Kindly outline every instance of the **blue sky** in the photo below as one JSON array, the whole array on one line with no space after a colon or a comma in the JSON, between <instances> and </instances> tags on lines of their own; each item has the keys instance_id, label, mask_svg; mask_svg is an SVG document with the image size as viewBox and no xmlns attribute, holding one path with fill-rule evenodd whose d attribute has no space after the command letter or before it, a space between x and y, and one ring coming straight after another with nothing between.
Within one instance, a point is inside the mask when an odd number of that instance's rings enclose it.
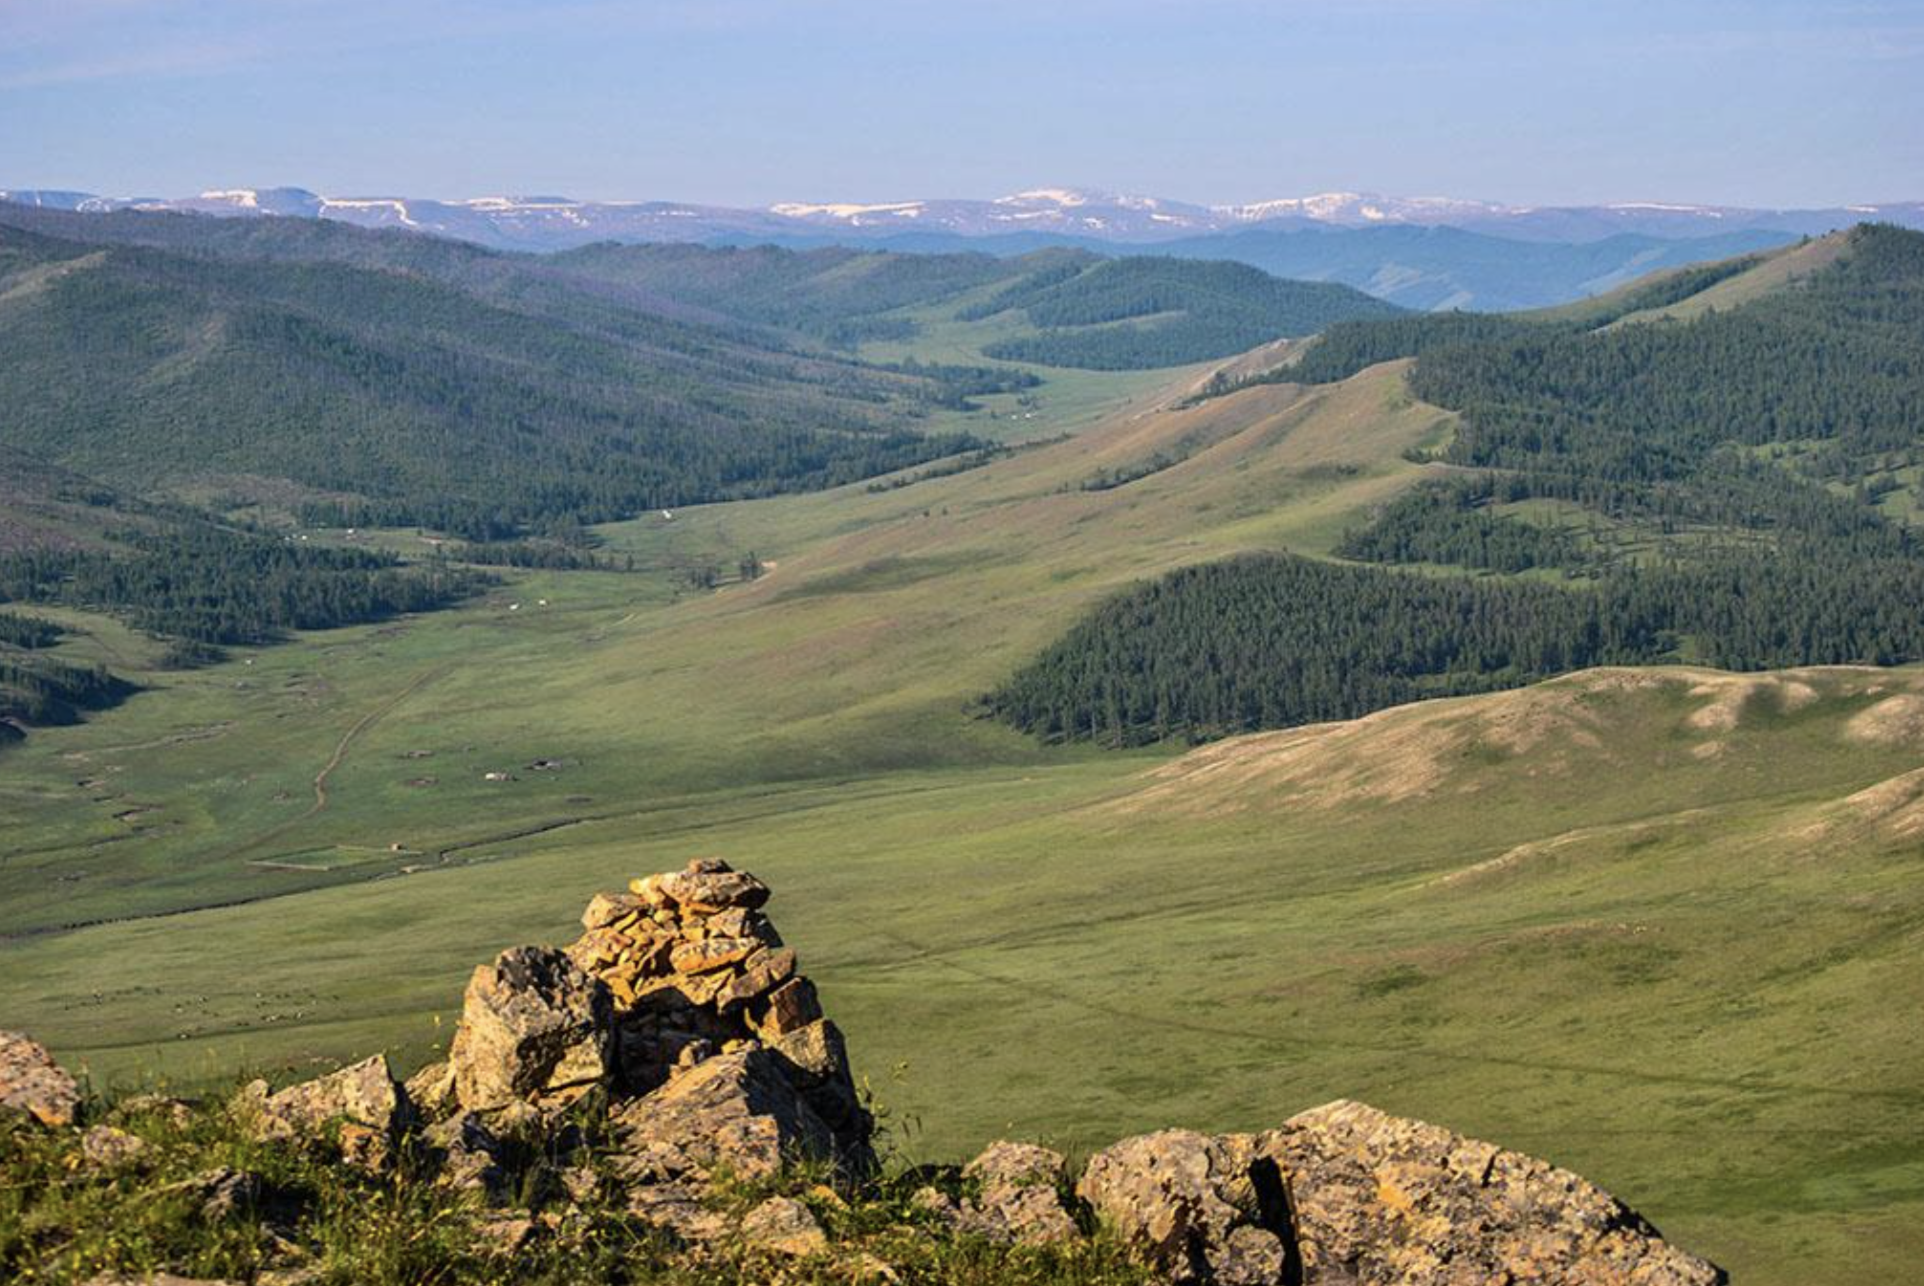
<instances>
[{"instance_id":1,"label":"blue sky","mask_svg":"<svg viewBox=\"0 0 1924 1286\"><path fill-rule=\"evenodd\" d=\"M213 186L302 185L335 195L557 193L586 198L662 197L733 204L994 195L1027 187L1073 185L1220 203L1344 188L1551 204L1633 199L1800 205L1924 198L1924 0L1789 4L1766 0L552 0L0 0L0 184L173 196Z\"/></svg>"}]
</instances>

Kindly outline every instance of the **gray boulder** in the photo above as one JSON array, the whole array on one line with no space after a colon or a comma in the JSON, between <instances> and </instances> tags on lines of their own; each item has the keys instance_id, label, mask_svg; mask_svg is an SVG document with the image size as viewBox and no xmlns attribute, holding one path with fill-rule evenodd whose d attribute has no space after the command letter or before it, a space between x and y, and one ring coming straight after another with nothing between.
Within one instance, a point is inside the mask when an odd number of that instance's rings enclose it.
<instances>
[{"instance_id":1,"label":"gray boulder","mask_svg":"<svg viewBox=\"0 0 1924 1286\"><path fill-rule=\"evenodd\" d=\"M785 1060L760 1047L707 1058L649 1094L622 1104L613 1115L617 1173L631 1185L707 1180L717 1169L744 1178L772 1178L787 1159L834 1159L837 1138L785 1073Z\"/></svg>"},{"instance_id":2,"label":"gray boulder","mask_svg":"<svg viewBox=\"0 0 1924 1286\"><path fill-rule=\"evenodd\" d=\"M461 1107L477 1112L546 1113L569 1105L605 1084L610 1072L611 1003L608 991L559 949L525 945L502 952L492 965L477 967L466 990L462 1017L449 1051L455 1096Z\"/></svg>"},{"instance_id":3,"label":"gray boulder","mask_svg":"<svg viewBox=\"0 0 1924 1286\"><path fill-rule=\"evenodd\" d=\"M338 1071L270 1094L260 1082L249 1091L253 1134L261 1140L288 1141L311 1145L331 1137L337 1141L345 1158L367 1168L379 1168L391 1158L394 1145L413 1122L404 1092L394 1078L384 1055L377 1055Z\"/></svg>"},{"instance_id":4,"label":"gray boulder","mask_svg":"<svg viewBox=\"0 0 1924 1286\"><path fill-rule=\"evenodd\" d=\"M955 1231L1004 1244L1042 1246L1073 1239L1079 1232L1056 1187L1064 1173L1065 1161L1060 1153L1036 1145L1001 1141L993 1143L963 1169L963 1177L977 1187L976 1195L958 1201L930 1187L916 1194L917 1203L938 1216Z\"/></svg>"},{"instance_id":5,"label":"gray boulder","mask_svg":"<svg viewBox=\"0 0 1924 1286\"><path fill-rule=\"evenodd\" d=\"M508 1175L502 1159L502 1145L478 1112L462 1111L423 1130L421 1138L429 1159L436 1168L435 1182L441 1186L474 1193L491 1200L501 1198L507 1185Z\"/></svg>"},{"instance_id":6,"label":"gray boulder","mask_svg":"<svg viewBox=\"0 0 1924 1286\"><path fill-rule=\"evenodd\" d=\"M1173 1283L1218 1283L1222 1286L1278 1286L1288 1267L1286 1199L1275 1160L1257 1154L1249 1136L1208 1136L1185 1130L1167 1130L1124 1140L1092 1158L1076 1188L1079 1196L1132 1248Z\"/></svg>"},{"instance_id":7,"label":"gray boulder","mask_svg":"<svg viewBox=\"0 0 1924 1286\"><path fill-rule=\"evenodd\" d=\"M834 1159L851 1175L864 1175L874 1168L875 1158L872 1150L873 1118L863 1106L855 1088L844 1038L832 1020L822 1019L769 1041L768 1047L780 1061L781 1071L832 1133Z\"/></svg>"},{"instance_id":8,"label":"gray boulder","mask_svg":"<svg viewBox=\"0 0 1924 1286\"><path fill-rule=\"evenodd\" d=\"M805 1204L792 1198L779 1196L769 1198L744 1215L739 1231L742 1240L751 1246L793 1258L804 1258L825 1253L829 1247L828 1239L819 1222Z\"/></svg>"}]
</instances>

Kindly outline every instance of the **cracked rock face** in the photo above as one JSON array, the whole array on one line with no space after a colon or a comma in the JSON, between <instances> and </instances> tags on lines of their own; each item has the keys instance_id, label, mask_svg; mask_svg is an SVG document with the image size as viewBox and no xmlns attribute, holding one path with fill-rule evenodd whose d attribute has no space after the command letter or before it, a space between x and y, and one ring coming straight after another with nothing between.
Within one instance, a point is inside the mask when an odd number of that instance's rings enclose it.
<instances>
[{"instance_id":1,"label":"cracked rock face","mask_svg":"<svg viewBox=\"0 0 1924 1286\"><path fill-rule=\"evenodd\" d=\"M1652 1226L1608 1192L1548 1162L1354 1102L1339 1101L1300 1114L1254 1140L1256 1152L1275 1161L1286 1177L1307 1283L1395 1283L1399 1286L1460 1286L1488 1282L1580 1283L1584 1286L1711 1286L1725 1279L1717 1268L1666 1243Z\"/></svg>"},{"instance_id":2,"label":"cracked rock face","mask_svg":"<svg viewBox=\"0 0 1924 1286\"><path fill-rule=\"evenodd\" d=\"M566 953L550 947L526 946L503 951L492 965L477 967L466 990L462 1019L448 1051L455 1099L467 1110L486 1113L531 1108L543 1114L569 1105L605 1083L610 1073L610 998L605 987L580 969Z\"/></svg>"},{"instance_id":3,"label":"cracked rock face","mask_svg":"<svg viewBox=\"0 0 1924 1286\"><path fill-rule=\"evenodd\" d=\"M803 1258L824 1253L829 1249L829 1242L820 1224L805 1204L791 1197L771 1197L751 1210L742 1220L740 1234L747 1243L790 1257Z\"/></svg>"},{"instance_id":4,"label":"cracked rock face","mask_svg":"<svg viewBox=\"0 0 1924 1286\"><path fill-rule=\"evenodd\" d=\"M411 1116L402 1088L395 1082L384 1054L375 1056L338 1071L267 1095L263 1084L255 1092L253 1132L261 1139L312 1143L335 1129L346 1159L369 1168L379 1168L390 1158L392 1146L409 1125Z\"/></svg>"},{"instance_id":5,"label":"cracked rock face","mask_svg":"<svg viewBox=\"0 0 1924 1286\"><path fill-rule=\"evenodd\" d=\"M770 1050L758 1048L708 1058L648 1095L622 1105L614 1115L618 1153L615 1167L630 1184L705 1181L719 1169L743 1178L772 1178L787 1160L808 1157L831 1160L835 1154L835 1135L785 1073L784 1061Z\"/></svg>"},{"instance_id":6,"label":"cracked rock face","mask_svg":"<svg viewBox=\"0 0 1924 1286\"><path fill-rule=\"evenodd\" d=\"M1074 1239L1080 1232L1056 1189L1066 1167L1062 1154L1033 1144L997 1141L963 1168L963 1178L978 1186L977 1196L957 1201L929 1187L916 1194L917 1203L936 1214L958 1232L1005 1244L1041 1246Z\"/></svg>"},{"instance_id":7,"label":"cracked rock face","mask_svg":"<svg viewBox=\"0 0 1924 1286\"><path fill-rule=\"evenodd\" d=\"M1224 1286L1275 1286L1283 1281L1287 1265L1287 1205L1274 1161L1256 1154L1249 1136L1208 1136L1188 1130L1166 1130L1121 1141L1090 1159L1076 1191L1137 1252L1174 1283L1220 1283Z\"/></svg>"},{"instance_id":8,"label":"cracked rock face","mask_svg":"<svg viewBox=\"0 0 1924 1286\"><path fill-rule=\"evenodd\" d=\"M1497 1283L1585 1286L1715 1286L1726 1279L1717 1267L1667 1244L1653 1227L1606 1191L1547 1162L1354 1102L1340 1101L1294 1116L1280 1128L1259 1134L1210 1136L1170 1130L1123 1141L1092 1159L1077 1189L1098 1214L1173 1282L1246 1286L1480 1286Z\"/></svg>"}]
</instances>

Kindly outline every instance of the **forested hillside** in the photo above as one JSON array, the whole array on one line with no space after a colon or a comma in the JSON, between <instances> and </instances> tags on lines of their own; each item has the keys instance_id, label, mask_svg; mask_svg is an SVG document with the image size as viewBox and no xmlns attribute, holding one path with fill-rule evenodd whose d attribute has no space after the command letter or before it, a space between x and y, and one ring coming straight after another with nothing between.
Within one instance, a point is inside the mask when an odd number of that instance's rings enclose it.
<instances>
[{"instance_id":1,"label":"forested hillside","mask_svg":"<svg viewBox=\"0 0 1924 1286\"><path fill-rule=\"evenodd\" d=\"M1509 686L1599 662L1701 661L1728 668L1924 659L1924 542L1910 522L1924 459L1924 235L1880 226L1854 230L1830 266L1744 307L1684 321L1606 323L1672 301L1751 267L1747 262L1659 281L1586 320L1443 316L1336 327L1282 376L1337 380L1387 358L1416 356L1408 384L1416 396L1461 415L1441 458L1460 470L1398 497L1339 545L1340 555L1375 564L1419 563L1500 577L1471 581L1374 568L1257 560L1179 574L1113 601L992 698L993 707L1026 729L1124 744L1350 716L1417 696Z\"/></svg>"},{"instance_id":2,"label":"forested hillside","mask_svg":"<svg viewBox=\"0 0 1924 1286\"><path fill-rule=\"evenodd\" d=\"M924 255L830 249L799 252L763 246L749 249L599 245L555 256L556 267L743 318L791 327L835 344L911 337L918 324L906 311L952 302L961 321L1005 320L1017 328L984 349L987 357L1007 361L1102 370L1152 369L1228 356L1269 340L1306 335L1340 320L1395 316L1400 310L1344 285L1279 280L1247 265L1145 257L1109 259L1078 250L1053 249L1005 259L977 253ZM962 296L998 285L986 299L962 300Z\"/></svg>"},{"instance_id":3,"label":"forested hillside","mask_svg":"<svg viewBox=\"0 0 1924 1286\"><path fill-rule=\"evenodd\" d=\"M0 745L19 737L21 725L63 724L75 721L83 711L111 706L131 689L98 666L75 666L46 654L65 632L56 624L43 618L0 610Z\"/></svg>"},{"instance_id":4,"label":"forested hillside","mask_svg":"<svg viewBox=\"0 0 1924 1286\"><path fill-rule=\"evenodd\" d=\"M978 311L984 316L1019 309L1041 333L1007 340L988 349L990 357L1093 369L1127 369L1179 365L1229 355L1278 338L1305 336L1338 322L1395 316L1400 309L1343 285L1281 280L1246 265L1143 257L1085 263L1069 261L1019 282Z\"/></svg>"},{"instance_id":5,"label":"forested hillside","mask_svg":"<svg viewBox=\"0 0 1924 1286\"><path fill-rule=\"evenodd\" d=\"M278 219L250 225L330 243L327 258L302 259L196 246L192 253L68 241L0 224L0 404L8 407L4 445L108 481L166 488L284 480L317 517L345 523L419 523L482 539L612 518L663 505L831 485L969 449L970 440L914 433L917 415L956 396L937 374L892 372L790 351L745 329L693 324L614 292L591 292L544 271L525 276L500 257L364 234L372 261L403 249L434 261L433 272L351 261L339 229ZM163 220L188 234L212 220Z\"/></svg>"},{"instance_id":6,"label":"forested hillside","mask_svg":"<svg viewBox=\"0 0 1924 1286\"><path fill-rule=\"evenodd\" d=\"M289 630L330 628L443 606L482 587L486 578L467 568L437 564L405 569L396 557L372 551L304 545L288 537L250 534L191 521L153 532L118 532L123 547L112 550L40 550L0 554L0 602L55 603L118 612L139 629L183 643L182 659L202 657L207 646L272 642Z\"/></svg>"},{"instance_id":7,"label":"forested hillside","mask_svg":"<svg viewBox=\"0 0 1924 1286\"><path fill-rule=\"evenodd\" d=\"M894 254L832 248L801 252L768 246L734 248L676 244L634 246L605 243L555 255L550 261L560 270L596 280L635 287L737 318L796 329L842 347L871 339L904 338L914 330L912 321L883 314L949 299L983 285L1022 278L1043 255L1003 260L987 254Z\"/></svg>"}]
</instances>

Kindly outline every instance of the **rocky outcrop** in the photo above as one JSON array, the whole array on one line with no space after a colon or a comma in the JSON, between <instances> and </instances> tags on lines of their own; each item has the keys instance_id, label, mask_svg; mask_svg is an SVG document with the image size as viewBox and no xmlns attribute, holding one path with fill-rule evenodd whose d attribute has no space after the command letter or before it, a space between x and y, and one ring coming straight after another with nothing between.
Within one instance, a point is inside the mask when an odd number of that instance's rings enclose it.
<instances>
[{"instance_id":1,"label":"rocky outcrop","mask_svg":"<svg viewBox=\"0 0 1924 1286\"><path fill-rule=\"evenodd\" d=\"M525 946L503 951L492 964L476 968L465 994L461 1021L449 1048L453 1096L464 1109L480 1113L550 1114L605 1086L611 1071L611 999L606 988L579 968L569 955L549 947Z\"/></svg>"},{"instance_id":2,"label":"rocky outcrop","mask_svg":"<svg viewBox=\"0 0 1924 1286\"><path fill-rule=\"evenodd\" d=\"M1584 1286L1711 1286L1725 1279L1719 1268L1668 1245L1650 1224L1596 1186L1544 1161L1353 1102L1339 1101L1295 1116L1273 1132L1212 1136L1169 1130L1124 1141L1093 1157L1077 1189L1099 1215L1174 1282L1255 1286L1477 1286L1491 1282L1580 1283Z\"/></svg>"},{"instance_id":3,"label":"rocky outcrop","mask_svg":"<svg viewBox=\"0 0 1924 1286\"><path fill-rule=\"evenodd\" d=\"M147 1150L147 1144L138 1136L110 1125L98 1125L88 1129L81 1137L80 1153L83 1164L98 1170L116 1170L138 1161Z\"/></svg>"},{"instance_id":4,"label":"rocky outcrop","mask_svg":"<svg viewBox=\"0 0 1924 1286\"><path fill-rule=\"evenodd\" d=\"M1220 1283L1224 1286L1273 1286L1284 1281L1289 1259L1288 1203L1275 1161L1258 1155L1249 1136L1208 1136L1189 1130L1166 1130L1125 1140L1092 1157L1077 1186L1077 1194L1127 1243L1174 1283Z\"/></svg>"},{"instance_id":5,"label":"rocky outcrop","mask_svg":"<svg viewBox=\"0 0 1924 1286\"><path fill-rule=\"evenodd\" d=\"M614 1166L634 1211L693 1240L711 1240L731 1231L700 1203L703 1189L717 1174L767 1178L797 1158L831 1161L852 1177L872 1167L871 1119L856 1093L843 1037L821 1010L817 992L762 911L770 892L759 880L706 858L678 871L636 879L625 892L596 894L582 916L583 936L563 950L532 945L508 950L473 974L447 1062L425 1068L408 1082L408 1094L432 1123L422 1137L446 1184L493 1194L500 1190L498 1133L538 1128L591 1093L603 1094Z\"/></svg>"},{"instance_id":6,"label":"rocky outcrop","mask_svg":"<svg viewBox=\"0 0 1924 1286\"><path fill-rule=\"evenodd\" d=\"M1060 1153L1032 1144L996 1141L963 1168L961 1178L976 1194L956 1199L930 1186L917 1193L915 1202L958 1232L1005 1244L1042 1246L1074 1239L1079 1231L1057 1188L1065 1173L1065 1159Z\"/></svg>"},{"instance_id":7,"label":"rocky outcrop","mask_svg":"<svg viewBox=\"0 0 1924 1286\"><path fill-rule=\"evenodd\" d=\"M395 1080L384 1055L377 1055L339 1071L271 1093L258 1081L244 1093L242 1111L251 1118L252 1133L261 1140L311 1143L327 1138L337 1143L345 1159L368 1168L380 1168L391 1158L393 1147L413 1121L402 1087Z\"/></svg>"},{"instance_id":8,"label":"rocky outcrop","mask_svg":"<svg viewBox=\"0 0 1924 1286\"><path fill-rule=\"evenodd\" d=\"M1275 1162L1285 1177L1306 1282L1441 1286L1498 1281L1582 1283L1586 1286L1709 1286L1724 1279L1719 1269L1666 1243L1648 1222L1596 1185L1544 1161L1354 1102L1338 1101L1301 1114L1255 1140L1256 1153Z\"/></svg>"},{"instance_id":9,"label":"rocky outcrop","mask_svg":"<svg viewBox=\"0 0 1924 1286\"><path fill-rule=\"evenodd\" d=\"M793 1258L803 1258L828 1252L829 1241L819 1222L805 1204L792 1198L775 1196L755 1207L741 1221L740 1236L748 1245Z\"/></svg>"},{"instance_id":10,"label":"rocky outcrop","mask_svg":"<svg viewBox=\"0 0 1924 1286\"><path fill-rule=\"evenodd\" d=\"M476 1193L490 1199L502 1197L508 1180L508 1173L503 1161L504 1146L479 1113L462 1110L450 1117L433 1123L422 1132L421 1142L436 1170L436 1181L443 1186Z\"/></svg>"},{"instance_id":11,"label":"rocky outcrop","mask_svg":"<svg viewBox=\"0 0 1924 1286\"><path fill-rule=\"evenodd\" d=\"M770 894L762 882L715 859L699 859L680 871L635 879L626 893L598 894L582 916L584 935L566 949L571 959L608 988L612 997L617 1107L614 1116L634 1168L647 1169L669 1150L688 1156L698 1170L714 1163L695 1158L710 1152L736 1172L762 1172L785 1156L811 1156L835 1161L849 1174L864 1172L872 1163L871 1121L855 1090L843 1037L823 1013L813 984L799 972L797 958L761 911Z\"/></svg>"},{"instance_id":12,"label":"rocky outcrop","mask_svg":"<svg viewBox=\"0 0 1924 1286\"><path fill-rule=\"evenodd\" d=\"M785 1073L783 1059L763 1047L708 1058L648 1095L625 1104L612 1115L618 1172L633 1183L706 1180L718 1171L742 1178L765 1179L778 1173L785 1160L833 1156L834 1136Z\"/></svg>"},{"instance_id":13,"label":"rocky outcrop","mask_svg":"<svg viewBox=\"0 0 1924 1286\"><path fill-rule=\"evenodd\" d=\"M46 1048L23 1034L0 1030L0 1110L25 1114L47 1126L62 1127L72 1124L80 1103L80 1094L76 1082L53 1058Z\"/></svg>"}]
</instances>

